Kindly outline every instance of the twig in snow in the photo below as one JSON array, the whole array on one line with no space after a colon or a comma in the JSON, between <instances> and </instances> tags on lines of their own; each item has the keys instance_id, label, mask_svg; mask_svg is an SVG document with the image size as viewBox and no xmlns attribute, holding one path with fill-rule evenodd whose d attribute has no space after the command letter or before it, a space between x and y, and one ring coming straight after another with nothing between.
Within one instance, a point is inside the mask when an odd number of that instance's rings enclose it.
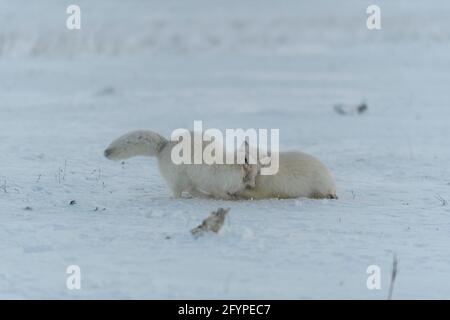
<instances>
[{"instance_id":1,"label":"twig in snow","mask_svg":"<svg viewBox=\"0 0 450 320\"><path fill-rule=\"evenodd\" d=\"M397 254L394 254L392 271L391 275L391 279L389 289L388 300L392 300L392 296L394 288L394 286L398 270L397 268L398 264Z\"/></svg>"},{"instance_id":2,"label":"twig in snow","mask_svg":"<svg viewBox=\"0 0 450 320\"><path fill-rule=\"evenodd\" d=\"M448 201L441 196L442 195L436 194L435 197L437 199L441 202L442 206L446 206L448 205Z\"/></svg>"},{"instance_id":3,"label":"twig in snow","mask_svg":"<svg viewBox=\"0 0 450 320\"><path fill-rule=\"evenodd\" d=\"M1 188L4 192L5 193L9 192L7 190L7 181L5 176L3 183L0 187L0 190Z\"/></svg>"},{"instance_id":4,"label":"twig in snow","mask_svg":"<svg viewBox=\"0 0 450 320\"><path fill-rule=\"evenodd\" d=\"M59 167L58 170L58 172L55 176L58 182L58 184L61 184L62 181L65 181L65 177L67 168L67 160L64 161L64 166L63 168Z\"/></svg>"},{"instance_id":5,"label":"twig in snow","mask_svg":"<svg viewBox=\"0 0 450 320\"><path fill-rule=\"evenodd\" d=\"M67 166L67 160L64 161L64 166L62 180L65 181L65 178Z\"/></svg>"},{"instance_id":6,"label":"twig in snow","mask_svg":"<svg viewBox=\"0 0 450 320\"><path fill-rule=\"evenodd\" d=\"M226 214L229 212L230 208L225 209L220 207L217 211L213 211L205 220L203 220L202 224L195 228L191 230L192 235L197 238L197 237L201 236L207 232L211 232L218 233L224 223Z\"/></svg>"},{"instance_id":7,"label":"twig in snow","mask_svg":"<svg viewBox=\"0 0 450 320\"><path fill-rule=\"evenodd\" d=\"M366 103L362 103L354 107L345 106L340 104L334 106L334 108L335 112L341 115L346 115L361 114L365 113L368 109L368 107Z\"/></svg>"}]
</instances>

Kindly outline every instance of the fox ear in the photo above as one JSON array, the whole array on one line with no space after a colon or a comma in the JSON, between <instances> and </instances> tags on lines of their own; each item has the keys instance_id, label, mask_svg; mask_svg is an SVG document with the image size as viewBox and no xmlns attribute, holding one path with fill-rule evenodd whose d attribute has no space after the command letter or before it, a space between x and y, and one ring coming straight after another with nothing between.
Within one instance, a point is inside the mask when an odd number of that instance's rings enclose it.
<instances>
[{"instance_id":1,"label":"fox ear","mask_svg":"<svg viewBox=\"0 0 450 320\"><path fill-rule=\"evenodd\" d=\"M249 164L250 150L249 144L247 140L245 140L241 145L239 149L240 152L244 152L245 156L245 164L247 165Z\"/></svg>"},{"instance_id":2,"label":"fox ear","mask_svg":"<svg viewBox=\"0 0 450 320\"><path fill-rule=\"evenodd\" d=\"M247 140L245 140L241 145L239 149L239 150L243 151L245 150L246 152L249 148L249 144Z\"/></svg>"}]
</instances>

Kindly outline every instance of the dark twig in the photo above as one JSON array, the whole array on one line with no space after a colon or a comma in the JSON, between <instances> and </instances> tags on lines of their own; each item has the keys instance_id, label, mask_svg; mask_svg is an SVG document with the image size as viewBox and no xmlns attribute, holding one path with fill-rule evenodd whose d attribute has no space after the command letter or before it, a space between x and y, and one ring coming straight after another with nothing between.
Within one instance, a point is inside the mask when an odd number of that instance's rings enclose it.
<instances>
[{"instance_id":1,"label":"dark twig","mask_svg":"<svg viewBox=\"0 0 450 320\"><path fill-rule=\"evenodd\" d=\"M394 254L392 271L391 275L391 279L389 289L388 300L392 300L392 298L394 287L395 282L398 271L398 261L397 256L398 255Z\"/></svg>"},{"instance_id":2,"label":"dark twig","mask_svg":"<svg viewBox=\"0 0 450 320\"><path fill-rule=\"evenodd\" d=\"M435 198L441 202L442 206L446 206L448 205L448 201L441 196L442 195L437 194L436 193Z\"/></svg>"}]
</instances>

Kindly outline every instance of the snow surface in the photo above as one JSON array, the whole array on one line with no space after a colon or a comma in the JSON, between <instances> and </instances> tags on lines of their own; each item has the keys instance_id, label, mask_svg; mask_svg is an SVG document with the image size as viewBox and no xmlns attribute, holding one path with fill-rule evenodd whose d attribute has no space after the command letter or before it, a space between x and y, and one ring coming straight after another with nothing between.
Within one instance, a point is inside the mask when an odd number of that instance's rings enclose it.
<instances>
[{"instance_id":1,"label":"snow surface","mask_svg":"<svg viewBox=\"0 0 450 320\"><path fill-rule=\"evenodd\" d=\"M246 1L80 1L0 1L0 298L343 298L386 299L394 252L398 256L399 268L393 298L450 298L450 206L449 127L450 107L450 3L446 1ZM143 128L169 135L174 128L192 128L194 120L203 120L206 127L229 128L280 128L281 147L285 150L298 149L313 154L329 166L337 180L339 201L318 201L301 199L234 202L192 199L172 200L153 159L135 158L122 164L108 161L101 154L110 141L126 131ZM221 234L194 239L188 231L219 206L232 208ZM67 4L78 3L82 11L82 30L70 31L65 28ZM382 31L370 31L366 29L367 5L377 3L382 9ZM344 117L333 111L334 104L356 105L364 100L369 105L368 113ZM66 268L70 265L81 266L81 290L66 289ZM381 269L381 290L367 290L367 266L378 265Z\"/></svg>"}]
</instances>

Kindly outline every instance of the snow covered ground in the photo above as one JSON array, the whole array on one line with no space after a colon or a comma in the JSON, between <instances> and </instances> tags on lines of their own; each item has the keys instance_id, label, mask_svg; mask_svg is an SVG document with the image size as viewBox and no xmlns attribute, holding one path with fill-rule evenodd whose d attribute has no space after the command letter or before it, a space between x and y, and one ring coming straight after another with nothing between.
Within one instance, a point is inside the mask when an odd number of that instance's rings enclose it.
<instances>
[{"instance_id":1,"label":"snow covered ground","mask_svg":"<svg viewBox=\"0 0 450 320\"><path fill-rule=\"evenodd\" d=\"M398 273L393 298L450 298L450 145L450 26L448 1L295 1L138 1L0 1L0 298L339 298L386 299L394 252L398 257ZM329 166L337 180L339 201L287 200L247 201L234 202L191 199L172 200L153 159L135 158L122 164L108 161L101 154L110 141L126 131L143 128L169 135L174 128L192 128L194 120L202 120L206 126L220 128L279 128L282 150L299 149L315 155ZM232 208L222 233L194 240L188 231L219 206ZM77 2L82 9L82 30L70 31L65 28L66 6ZM382 15L382 31L366 30L367 5L379 4ZM366 101L368 113L343 117L332 110L335 103L354 105ZM66 267L75 264L81 267L81 290L66 289ZM378 265L381 269L381 290L367 290L367 266Z\"/></svg>"}]
</instances>

